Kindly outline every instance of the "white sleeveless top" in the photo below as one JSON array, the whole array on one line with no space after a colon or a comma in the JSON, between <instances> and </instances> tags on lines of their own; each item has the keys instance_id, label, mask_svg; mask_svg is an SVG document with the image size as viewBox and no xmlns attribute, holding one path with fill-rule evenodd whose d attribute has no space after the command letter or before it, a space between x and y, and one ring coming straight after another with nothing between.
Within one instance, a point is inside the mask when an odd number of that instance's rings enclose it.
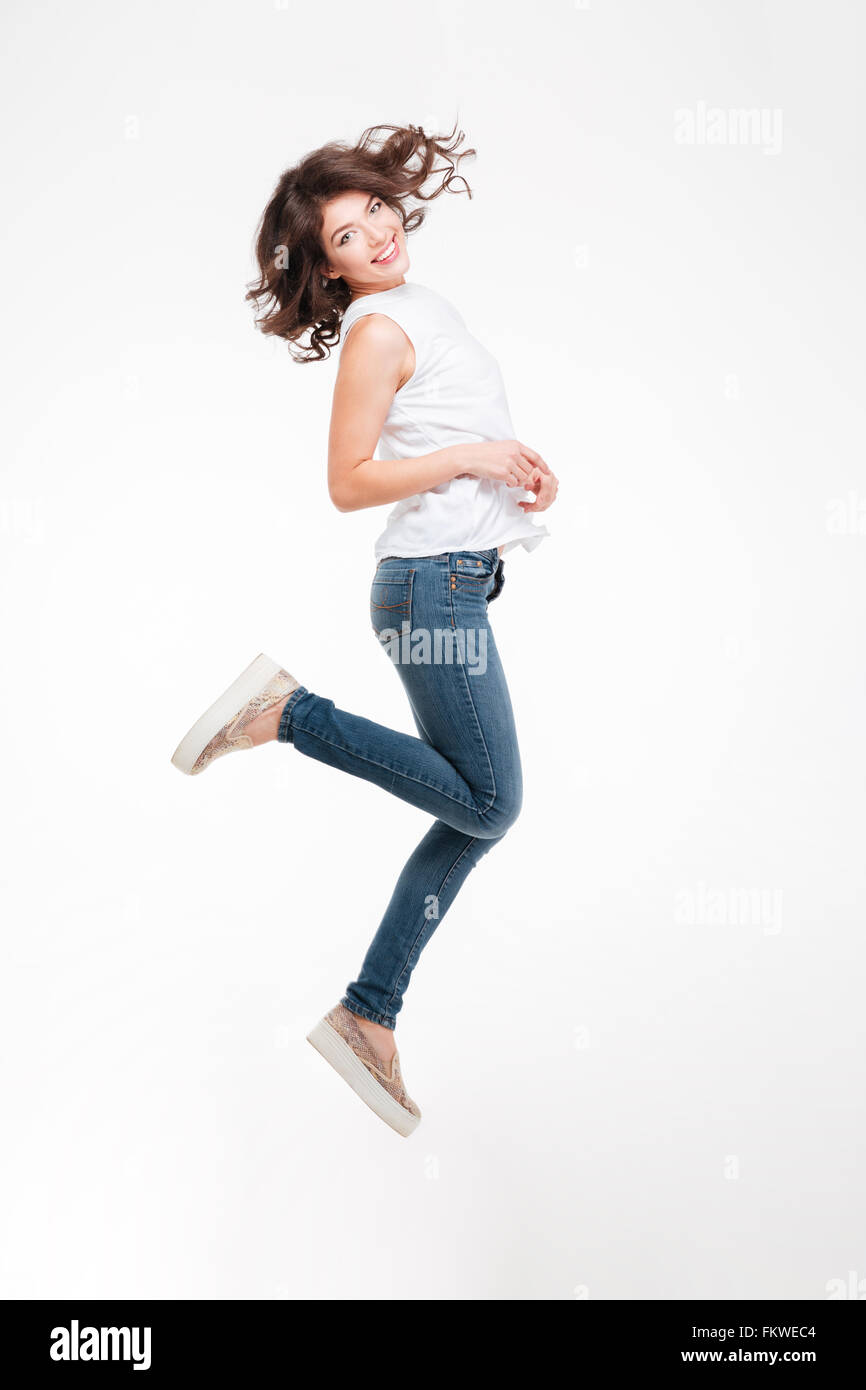
<instances>
[{"instance_id":1,"label":"white sleeveless top","mask_svg":"<svg viewBox=\"0 0 866 1390\"><path fill-rule=\"evenodd\" d=\"M395 395L378 442L377 457L384 460L417 457L458 443L515 439L500 368L491 353L470 334L463 319L451 303L432 290L415 283L405 283L388 290L364 295L349 304L341 323L341 343L359 317L380 312L397 322L414 346L416 365L412 377ZM521 510L517 502L531 499L526 490L488 479L461 476L398 502L389 514L386 527L375 543L376 560L392 555L400 557L433 555L456 550L484 550L502 546L503 553L518 545L532 551L549 532Z\"/></svg>"}]
</instances>

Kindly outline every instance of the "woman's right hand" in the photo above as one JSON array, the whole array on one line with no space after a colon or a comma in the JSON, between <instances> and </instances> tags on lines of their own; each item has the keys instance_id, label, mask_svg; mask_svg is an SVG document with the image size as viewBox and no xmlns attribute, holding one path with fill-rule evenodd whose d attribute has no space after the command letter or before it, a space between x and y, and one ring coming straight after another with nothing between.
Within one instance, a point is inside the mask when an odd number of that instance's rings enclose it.
<instances>
[{"instance_id":1,"label":"woman's right hand","mask_svg":"<svg viewBox=\"0 0 866 1390\"><path fill-rule=\"evenodd\" d=\"M460 444L453 447L460 470L454 477L467 476L485 478L504 483L510 487L527 487L530 479L536 471L549 472L547 465L538 453L518 440L506 440Z\"/></svg>"}]
</instances>

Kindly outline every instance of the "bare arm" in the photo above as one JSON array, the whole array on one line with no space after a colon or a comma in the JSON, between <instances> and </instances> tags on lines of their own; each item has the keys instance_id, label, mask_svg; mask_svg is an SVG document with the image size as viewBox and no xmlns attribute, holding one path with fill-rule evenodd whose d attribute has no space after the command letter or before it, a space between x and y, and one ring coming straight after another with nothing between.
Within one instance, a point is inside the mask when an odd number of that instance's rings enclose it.
<instances>
[{"instance_id":1,"label":"bare arm","mask_svg":"<svg viewBox=\"0 0 866 1390\"><path fill-rule=\"evenodd\" d=\"M417 457L399 460L376 460L372 456L395 395L415 369L413 346L399 325L385 315L370 314L357 323L343 345L333 399L328 451L328 483L330 497L339 511L351 511L397 501L429 490L462 474L502 482L509 487L531 487L531 480L549 471L540 454L516 440L508 440L458 444Z\"/></svg>"},{"instance_id":2,"label":"bare arm","mask_svg":"<svg viewBox=\"0 0 866 1390\"><path fill-rule=\"evenodd\" d=\"M414 353L406 335L394 321L382 315L368 315L357 323L343 345L333 397L328 454L328 482L330 498L341 512L395 502L448 481L465 469L455 449L442 449L423 456L396 461L376 460L372 456L395 394L414 369Z\"/></svg>"}]
</instances>

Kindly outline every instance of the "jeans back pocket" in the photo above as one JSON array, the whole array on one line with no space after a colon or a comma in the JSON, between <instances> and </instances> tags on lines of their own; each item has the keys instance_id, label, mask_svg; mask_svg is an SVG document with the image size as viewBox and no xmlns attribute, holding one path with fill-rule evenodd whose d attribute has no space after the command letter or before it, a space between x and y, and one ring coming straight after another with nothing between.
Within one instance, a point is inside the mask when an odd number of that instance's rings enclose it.
<instances>
[{"instance_id":1,"label":"jeans back pocket","mask_svg":"<svg viewBox=\"0 0 866 1390\"><path fill-rule=\"evenodd\" d=\"M386 642L396 634L400 634L407 624L411 630L412 589L415 570L396 566L385 560L377 569L371 585L370 600L370 619L373 630L381 642Z\"/></svg>"}]
</instances>

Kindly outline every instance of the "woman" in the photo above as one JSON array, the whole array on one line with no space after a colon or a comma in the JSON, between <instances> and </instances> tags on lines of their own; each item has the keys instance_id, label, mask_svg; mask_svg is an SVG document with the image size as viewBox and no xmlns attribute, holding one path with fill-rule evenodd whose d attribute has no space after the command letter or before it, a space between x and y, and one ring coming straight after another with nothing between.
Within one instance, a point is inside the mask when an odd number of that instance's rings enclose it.
<instances>
[{"instance_id":1,"label":"woman","mask_svg":"<svg viewBox=\"0 0 866 1390\"><path fill-rule=\"evenodd\" d=\"M371 624L404 684L419 737L404 734L338 708L261 654L194 725L171 759L185 773L198 774L224 753L279 740L307 755L373 783L436 818L399 876L391 901L355 980L307 1038L372 1109L402 1136L412 1133L422 1114L403 1084L394 1031L409 977L424 947L474 865L513 825L522 801L521 767L510 699L486 611L505 581L502 554L518 544L531 551L548 532L528 514L545 510L556 497L558 482L538 452L515 440L499 368L447 299L406 279L406 235L422 224L424 210L406 211L406 199L430 200L449 189L465 150L452 159L465 137L455 126L447 136L431 136L418 127L372 126L355 146L329 143L283 174L261 220L257 243L260 277L246 297L269 308L257 326L287 340L294 361L321 361L341 341L330 428L328 470L329 495L340 512L396 503L376 544L370 604Z\"/></svg>"}]
</instances>

